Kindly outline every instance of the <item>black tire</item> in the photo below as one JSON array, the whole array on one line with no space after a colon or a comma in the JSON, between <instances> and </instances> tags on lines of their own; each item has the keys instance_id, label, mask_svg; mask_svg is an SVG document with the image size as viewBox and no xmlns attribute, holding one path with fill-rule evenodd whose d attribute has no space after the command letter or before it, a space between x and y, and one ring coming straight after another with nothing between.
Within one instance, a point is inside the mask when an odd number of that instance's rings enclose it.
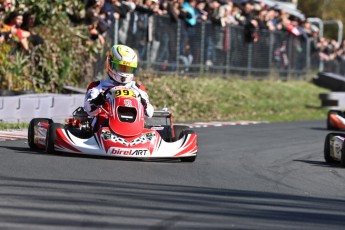
<instances>
[{"instance_id":1,"label":"black tire","mask_svg":"<svg viewBox=\"0 0 345 230\"><path fill-rule=\"evenodd\" d=\"M173 139L175 141L176 141L183 137L183 131L188 130L190 130L190 127L185 125L174 125L173 127L174 131L174 135L175 135Z\"/></svg>"},{"instance_id":2,"label":"black tire","mask_svg":"<svg viewBox=\"0 0 345 230\"><path fill-rule=\"evenodd\" d=\"M34 143L35 133L35 128L39 122L44 122L49 124L53 123L53 120L48 118L35 118L30 121L28 129L28 144L31 149L38 149L37 145Z\"/></svg>"},{"instance_id":3,"label":"black tire","mask_svg":"<svg viewBox=\"0 0 345 230\"><path fill-rule=\"evenodd\" d=\"M330 154L330 141L331 137L336 136L341 136L345 137L345 134L343 133L331 133L327 134L327 135L325 139L324 148L324 158L327 163L333 163L337 161L331 157Z\"/></svg>"},{"instance_id":4,"label":"black tire","mask_svg":"<svg viewBox=\"0 0 345 230\"><path fill-rule=\"evenodd\" d=\"M181 162L189 162L191 163L195 161L197 156L196 154L195 156L183 157L180 158ZM195 132L196 131L192 130L188 129L190 130L183 130L180 135L181 137L179 138L181 138L186 135L191 134L195 134Z\"/></svg>"},{"instance_id":5,"label":"black tire","mask_svg":"<svg viewBox=\"0 0 345 230\"><path fill-rule=\"evenodd\" d=\"M55 150L55 148L56 130L59 128L64 128L64 125L63 125L59 123L53 123L49 125L47 133L46 142L46 149L45 149L47 153L54 154L58 151Z\"/></svg>"},{"instance_id":6,"label":"black tire","mask_svg":"<svg viewBox=\"0 0 345 230\"><path fill-rule=\"evenodd\" d=\"M344 115L342 111L338 110L329 110L328 114L327 115L327 129L330 130L339 130L339 128L334 126L330 123L330 114L336 114L341 116L344 117Z\"/></svg>"},{"instance_id":7,"label":"black tire","mask_svg":"<svg viewBox=\"0 0 345 230\"><path fill-rule=\"evenodd\" d=\"M181 162L187 162L191 163L195 161L197 156L189 156L191 157L186 157L180 158Z\"/></svg>"}]
</instances>

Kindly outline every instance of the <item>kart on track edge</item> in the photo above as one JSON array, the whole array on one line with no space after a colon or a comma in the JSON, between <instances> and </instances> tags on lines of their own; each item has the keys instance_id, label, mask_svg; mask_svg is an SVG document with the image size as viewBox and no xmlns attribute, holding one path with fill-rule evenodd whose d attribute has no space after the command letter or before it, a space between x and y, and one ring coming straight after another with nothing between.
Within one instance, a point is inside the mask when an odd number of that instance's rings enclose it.
<instances>
[{"instance_id":1,"label":"kart on track edge","mask_svg":"<svg viewBox=\"0 0 345 230\"><path fill-rule=\"evenodd\" d=\"M53 153L62 152L113 157L148 159L179 159L183 162L194 162L197 156L198 147L197 144L197 134L187 126L183 125L174 125L172 119L172 114L166 109L159 111L155 111L152 118L145 118L144 113L144 106L141 104L140 99L131 89L121 86L117 86L110 89L106 94L107 102L102 108L109 116L108 123L95 132L93 132L91 126L92 118L89 117L82 107L78 107L72 114L72 118L68 118L64 124L54 123L52 119L46 118L35 118L30 121L28 132L28 144L31 149L43 149L48 153Z\"/></svg>"}]
</instances>

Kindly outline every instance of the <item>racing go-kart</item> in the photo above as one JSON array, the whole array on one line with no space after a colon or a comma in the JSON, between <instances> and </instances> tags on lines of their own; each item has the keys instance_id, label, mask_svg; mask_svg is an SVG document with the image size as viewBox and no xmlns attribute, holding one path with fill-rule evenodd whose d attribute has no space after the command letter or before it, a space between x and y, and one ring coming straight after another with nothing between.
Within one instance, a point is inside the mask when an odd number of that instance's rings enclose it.
<instances>
[{"instance_id":1,"label":"racing go-kart","mask_svg":"<svg viewBox=\"0 0 345 230\"><path fill-rule=\"evenodd\" d=\"M148 159L179 159L183 162L194 162L196 158L198 149L196 133L187 126L181 125L174 125L172 121L172 116L170 112L166 110L156 111L152 118L145 119L144 112L144 107L140 101L140 98L130 89L122 86L118 86L106 90L105 94L108 106L99 106L108 116L107 125L93 131L91 127L92 118L89 117L82 107L77 108L73 113L73 117L66 120L66 124L54 123L52 119L46 118L35 118L31 120L28 130L28 144L31 149L44 149L48 153L64 152L102 156Z\"/></svg>"}]
</instances>

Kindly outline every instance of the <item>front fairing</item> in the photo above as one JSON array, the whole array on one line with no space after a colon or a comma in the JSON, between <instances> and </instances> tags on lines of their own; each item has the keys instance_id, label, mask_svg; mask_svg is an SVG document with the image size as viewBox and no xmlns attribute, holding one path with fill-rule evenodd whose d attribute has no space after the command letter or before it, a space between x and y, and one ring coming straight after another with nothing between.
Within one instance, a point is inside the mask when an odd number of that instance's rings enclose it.
<instances>
[{"instance_id":1,"label":"front fairing","mask_svg":"<svg viewBox=\"0 0 345 230\"><path fill-rule=\"evenodd\" d=\"M138 135L131 137L124 137L112 132L109 127L103 127L96 132L92 137L85 139L74 136L68 129L62 128L56 130L55 150L63 152L79 153L102 156L123 157L146 158L171 158L195 155L198 149L197 144L196 134L189 134L174 142L165 142L156 130L144 129L143 132Z\"/></svg>"},{"instance_id":2,"label":"front fairing","mask_svg":"<svg viewBox=\"0 0 345 230\"><path fill-rule=\"evenodd\" d=\"M143 106L137 97L133 96L126 96L122 95L116 96L116 93L114 93L110 100L110 108L111 112L109 118L109 126L112 131L116 134L121 136L130 137L138 135L142 133L144 128L144 110Z\"/></svg>"},{"instance_id":3,"label":"front fairing","mask_svg":"<svg viewBox=\"0 0 345 230\"><path fill-rule=\"evenodd\" d=\"M117 156L140 157L147 157L151 156L154 151L159 135L156 131L152 130L145 129L142 133L133 137L126 137L120 136L113 132L109 129L105 127L98 131L96 138L99 145L106 155L113 156Z\"/></svg>"}]
</instances>

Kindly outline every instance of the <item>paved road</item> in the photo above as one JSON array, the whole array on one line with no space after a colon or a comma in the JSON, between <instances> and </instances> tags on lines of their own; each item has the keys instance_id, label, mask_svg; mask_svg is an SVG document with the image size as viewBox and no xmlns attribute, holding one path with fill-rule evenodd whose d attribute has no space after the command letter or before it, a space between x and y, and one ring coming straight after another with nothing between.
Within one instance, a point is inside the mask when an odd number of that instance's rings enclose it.
<instances>
[{"instance_id":1,"label":"paved road","mask_svg":"<svg viewBox=\"0 0 345 230\"><path fill-rule=\"evenodd\" d=\"M313 229L345 229L345 169L324 163L322 150L324 138L327 133L324 121L311 121L309 122L260 124L253 125L198 128L200 150L198 159L193 163L167 162L149 162L106 159L73 155L48 155L42 152L31 151L23 140L0 142L0 229L154 229Z\"/></svg>"}]
</instances>

